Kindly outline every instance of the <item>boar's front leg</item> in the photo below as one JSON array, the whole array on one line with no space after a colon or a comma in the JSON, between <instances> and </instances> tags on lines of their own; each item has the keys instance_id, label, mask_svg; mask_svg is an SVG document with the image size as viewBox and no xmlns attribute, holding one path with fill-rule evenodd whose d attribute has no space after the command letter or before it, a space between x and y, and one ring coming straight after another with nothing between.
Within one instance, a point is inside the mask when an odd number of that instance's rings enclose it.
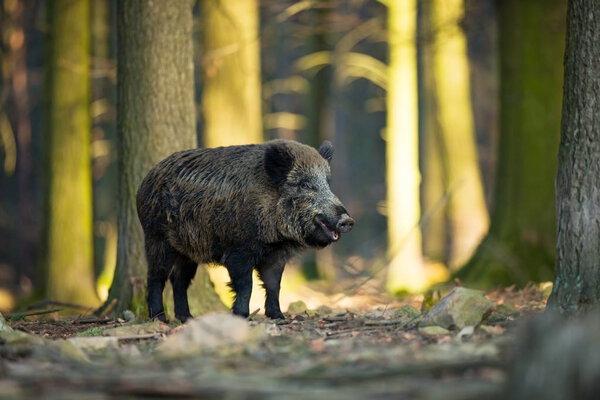
<instances>
[{"instance_id":1,"label":"boar's front leg","mask_svg":"<svg viewBox=\"0 0 600 400\"><path fill-rule=\"evenodd\" d=\"M228 271L231 280L229 285L233 290L235 294L235 298L232 310L234 314L244 317L249 317L249 305L252 289L252 280L253 262L252 258L240 252L231 252L226 256L224 264Z\"/></svg>"},{"instance_id":2,"label":"boar's front leg","mask_svg":"<svg viewBox=\"0 0 600 400\"><path fill-rule=\"evenodd\" d=\"M196 263L181 253L178 257L170 276L170 280L173 288L174 308L176 318L182 322L186 322L187 319L192 318L189 310L188 297L187 292L190 284L196 273L198 266Z\"/></svg>"},{"instance_id":3,"label":"boar's front leg","mask_svg":"<svg viewBox=\"0 0 600 400\"><path fill-rule=\"evenodd\" d=\"M285 319L285 317L281 311L279 302L280 284L285 265L285 262L278 261L277 263L263 265L258 268L259 277L263 282L263 286L266 292L265 311L266 316L273 319Z\"/></svg>"}]
</instances>

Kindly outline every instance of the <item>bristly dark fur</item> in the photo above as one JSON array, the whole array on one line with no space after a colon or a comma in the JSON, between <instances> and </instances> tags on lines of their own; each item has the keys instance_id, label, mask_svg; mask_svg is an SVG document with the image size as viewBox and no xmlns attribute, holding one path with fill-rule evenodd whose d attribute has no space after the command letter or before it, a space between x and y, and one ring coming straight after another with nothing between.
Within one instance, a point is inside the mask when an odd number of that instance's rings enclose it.
<instances>
[{"instance_id":1,"label":"bristly dark fur","mask_svg":"<svg viewBox=\"0 0 600 400\"><path fill-rule=\"evenodd\" d=\"M263 144L188 150L173 154L155 166L142 182L137 195L138 214L145 234L145 245L148 264L148 304L150 317L164 319L162 294L166 280L170 278L173 285L176 318L184 321L190 317L187 296L187 289L199 263L216 263L224 265L228 270L236 297L233 308L235 314L247 316L252 285L252 269L257 270L266 290L266 315L272 318L283 318L278 301L281 276L287 261L297 252L307 247L324 247L352 228L353 222L340 202L329 188L330 162L333 152L332 143L326 142L317 150L294 141L276 140Z\"/></svg>"}]
</instances>

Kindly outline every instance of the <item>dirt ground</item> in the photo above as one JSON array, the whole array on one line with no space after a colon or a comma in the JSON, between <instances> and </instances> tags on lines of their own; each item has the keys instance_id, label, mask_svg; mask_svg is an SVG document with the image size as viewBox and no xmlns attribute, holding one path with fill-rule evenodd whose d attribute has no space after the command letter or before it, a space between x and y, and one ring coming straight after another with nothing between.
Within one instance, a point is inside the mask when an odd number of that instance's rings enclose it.
<instances>
[{"instance_id":1,"label":"dirt ground","mask_svg":"<svg viewBox=\"0 0 600 400\"><path fill-rule=\"evenodd\" d=\"M511 353L521 321L544 310L546 291L542 286L531 286L523 290L505 289L485 294L496 306L479 326L470 331L423 329L418 326L423 298L412 298L383 305L372 305L350 309L334 309L325 307L288 314L287 321L271 321L259 315L252 316L248 325L250 334L235 342L218 343L232 334L225 326L217 333L206 331L202 335L215 337L216 346L200 349L184 348L175 353L160 351L161 343L186 328L177 324L137 324L121 320L88 316L65 319L31 316L12 321L7 315L8 324L12 329L45 339L39 343L5 343L0 346L0 399L132 399L136 398L321 399L502 399ZM101 337L109 346L83 351L71 347L64 338ZM253 331L260 331L262 335L254 336Z\"/></svg>"}]
</instances>

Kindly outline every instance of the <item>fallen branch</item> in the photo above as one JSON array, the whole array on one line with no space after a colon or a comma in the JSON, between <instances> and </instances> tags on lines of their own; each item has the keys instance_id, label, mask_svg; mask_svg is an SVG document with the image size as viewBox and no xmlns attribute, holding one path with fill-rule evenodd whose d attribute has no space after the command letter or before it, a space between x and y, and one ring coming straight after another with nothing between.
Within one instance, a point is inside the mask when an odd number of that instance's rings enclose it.
<instances>
[{"instance_id":1,"label":"fallen branch","mask_svg":"<svg viewBox=\"0 0 600 400\"><path fill-rule=\"evenodd\" d=\"M50 299L45 299L40 301L29 306L28 309L37 309L42 308L48 306L59 306L57 307L76 309L83 310L87 312L92 312L95 308L74 303L57 301Z\"/></svg>"},{"instance_id":2,"label":"fallen branch","mask_svg":"<svg viewBox=\"0 0 600 400\"><path fill-rule=\"evenodd\" d=\"M161 333L151 333L149 334L128 335L126 336L113 336L111 337L116 337L118 341L125 340L133 340L152 339L157 338L157 339L163 336L163 334Z\"/></svg>"},{"instance_id":3,"label":"fallen branch","mask_svg":"<svg viewBox=\"0 0 600 400\"><path fill-rule=\"evenodd\" d=\"M62 311L62 309L60 308L56 308L52 309L38 310L34 310L12 313L7 315L7 317L11 320L17 320L27 316L40 315L52 313Z\"/></svg>"},{"instance_id":4,"label":"fallen branch","mask_svg":"<svg viewBox=\"0 0 600 400\"><path fill-rule=\"evenodd\" d=\"M409 322L405 319L391 319L389 320L364 320L364 324L367 326L384 326L403 325Z\"/></svg>"},{"instance_id":5,"label":"fallen branch","mask_svg":"<svg viewBox=\"0 0 600 400\"><path fill-rule=\"evenodd\" d=\"M108 323L113 322L116 320L106 317L107 316L102 317L90 316L91 317L79 318L78 318L72 321L75 324L79 324L98 323Z\"/></svg>"}]
</instances>

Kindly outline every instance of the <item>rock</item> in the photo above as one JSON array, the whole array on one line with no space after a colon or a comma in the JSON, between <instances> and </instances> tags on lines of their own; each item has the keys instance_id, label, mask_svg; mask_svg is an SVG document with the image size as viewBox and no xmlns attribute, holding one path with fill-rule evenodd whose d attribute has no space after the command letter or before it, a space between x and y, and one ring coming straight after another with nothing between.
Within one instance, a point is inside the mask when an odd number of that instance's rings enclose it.
<instances>
[{"instance_id":1,"label":"rock","mask_svg":"<svg viewBox=\"0 0 600 400\"><path fill-rule=\"evenodd\" d=\"M480 324L479 329L487 334L495 336L503 334L505 330L503 327L494 325L481 325Z\"/></svg>"},{"instance_id":2,"label":"rock","mask_svg":"<svg viewBox=\"0 0 600 400\"><path fill-rule=\"evenodd\" d=\"M463 328L462 328L458 334L456 335L457 339L461 340L462 339L473 335L474 331L474 326L467 326Z\"/></svg>"},{"instance_id":3,"label":"rock","mask_svg":"<svg viewBox=\"0 0 600 400\"><path fill-rule=\"evenodd\" d=\"M133 344L129 344L121 347L118 350L119 354L126 359L130 360L142 358L142 354L141 352L137 346Z\"/></svg>"},{"instance_id":4,"label":"rock","mask_svg":"<svg viewBox=\"0 0 600 400\"><path fill-rule=\"evenodd\" d=\"M332 314L333 311L331 307L324 305L322 305L317 308L317 311L320 316L326 316Z\"/></svg>"},{"instance_id":5,"label":"rock","mask_svg":"<svg viewBox=\"0 0 600 400\"><path fill-rule=\"evenodd\" d=\"M509 304L504 303L496 306L495 312L503 316L516 316L520 313L518 309L515 307Z\"/></svg>"},{"instance_id":6,"label":"rock","mask_svg":"<svg viewBox=\"0 0 600 400\"><path fill-rule=\"evenodd\" d=\"M168 325L163 323L159 321L153 321L148 323L136 324L128 324L118 327L106 329L102 332L104 336L113 336L120 337L142 335L158 333L166 333L171 329Z\"/></svg>"},{"instance_id":7,"label":"rock","mask_svg":"<svg viewBox=\"0 0 600 400\"><path fill-rule=\"evenodd\" d=\"M424 327L420 327L419 330L420 333L431 336L445 335L450 333L450 331L439 326L426 326Z\"/></svg>"},{"instance_id":8,"label":"rock","mask_svg":"<svg viewBox=\"0 0 600 400\"><path fill-rule=\"evenodd\" d=\"M315 318L319 316L320 315L318 311L316 310L307 309L305 312L306 316L310 318Z\"/></svg>"},{"instance_id":9,"label":"rock","mask_svg":"<svg viewBox=\"0 0 600 400\"><path fill-rule=\"evenodd\" d=\"M247 320L229 313L218 312L216 313L209 313L189 321L164 341L157 346L157 351L160 355L168 358L192 354L208 350L214 350L221 347L248 343L256 340L266 334L264 327L257 326L255 330L251 328Z\"/></svg>"},{"instance_id":10,"label":"rock","mask_svg":"<svg viewBox=\"0 0 600 400\"><path fill-rule=\"evenodd\" d=\"M58 340L54 341L49 341L45 347L37 347L38 355L45 355L56 361L63 361L66 359L73 361L85 362L89 362L90 360L87 354L80 348L68 340Z\"/></svg>"},{"instance_id":11,"label":"rock","mask_svg":"<svg viewBox=\"0 0 600 400\"><path fill-rule=\"evenodd\" d=\"M444 297L427 312L419 324L421 326L439 326L448 329L462 329L467 326L477 326L482 320L485 315L491 311L493 307L493 303L485 297L482 291L458 287L452 290L448 295Z\"/></svg>"},{"instance_id":12,"label":"rock","mask_svg":"<svg viewBox=\"0 0 600 400\"><path fill-rule=\"evenodd\" d=\"M13 329L7 324L5 319L3 315L0 312L0 332L11 331L13 331Z\"/></svg>"},{"instance_id":13,"label":"rock","mask_svg":"<svg viewBox=\"0 0 600 400\"><path fill-rule=\"evenodd\" d=\"M392 310L392 318L415 318L422 314L421 313L418 309L410 305L404 305L396 309Z\"/></svg>"},{"instance_id":14,"label":"rock","mask_svg":"<svg viewBox=\"0 0 600 400\"><path fill-rule=\"evenodd\" d=\"M66 340L76 347L87 352L100 352L105 350L108 348L118 348L118 338L114 336L105 337L94 336L90 337L73 337Z\"/></svg>"},{"instance_id":15,"label":"rock","mask_svg":"<svg viewBox=\"0 0 600 400\"><path fill-rule=\"evenodd\" d=\"M306 304L301 300L299 300L289 304L287 312L290 314L299 314L303 313L308 309Z\"/></svg>"},{"instance_id":16,"label":"rock","mask_svg":"<svg viewBox=\"0 0 600 400\"><path fill-rule=\"evenodd\" d=\"M130 310L125 310L123 313L123 319L128 322L131 322L137 319L134 313Z\"/></svg>"},{"instance_id":17,"label":"rock","mask_svg":"<svg viewBox=\"0 0 600 400\"><path fill-rule=\"evenodd\" d=\"M10 345L28 346L37 345L41 345L45 343L44 339L38 336L29 334L18 330L14 330L9 327L7 329L0 331L0 343Z\"/></svg>"}]
</instances>

